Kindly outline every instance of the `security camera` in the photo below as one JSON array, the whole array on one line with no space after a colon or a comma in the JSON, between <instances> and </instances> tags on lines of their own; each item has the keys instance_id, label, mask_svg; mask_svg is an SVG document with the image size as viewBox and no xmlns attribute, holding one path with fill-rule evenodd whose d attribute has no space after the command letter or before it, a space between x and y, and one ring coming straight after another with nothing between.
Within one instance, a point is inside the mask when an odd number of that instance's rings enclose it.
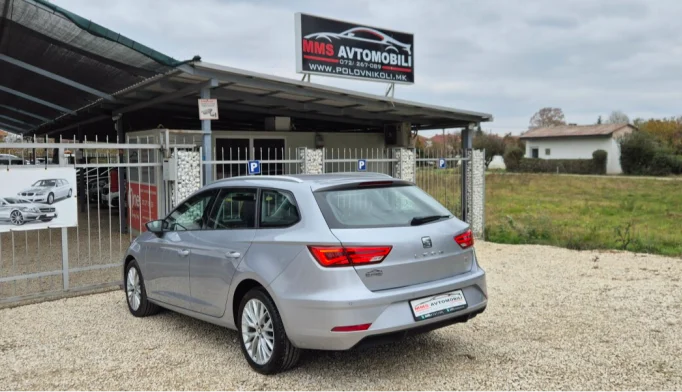
<instances>
[{"instance_id":1,"label":"security camera","mask_svg":"<svg viewBox=\"0 0 682 392\"><path fill-rule=\"evenodd\" d=\"M118 113L119 114L112 114L112 121L116 122L117 121L121 118L122 114Z\"/></svg>"}]
</instances>

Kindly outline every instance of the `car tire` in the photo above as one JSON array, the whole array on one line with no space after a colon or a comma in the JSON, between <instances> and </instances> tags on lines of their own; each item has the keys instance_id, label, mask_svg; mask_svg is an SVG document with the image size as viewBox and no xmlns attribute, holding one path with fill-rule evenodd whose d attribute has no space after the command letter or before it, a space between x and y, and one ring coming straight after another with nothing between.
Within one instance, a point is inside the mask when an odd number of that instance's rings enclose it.
<instances>
[{"instance_id":1,"label":"car tire","mask_svg":"<svg viewBox=\"0 0 682 392\"><path fill-rule=\"evenodd\" d=\"M125 279L124 284L128 308L131 314L136 317L145 317L153 315L159 312L160 308L159 306L150 302L147 297L143 278L137 261L133 260L127 266L125 272Z\"/></svg>"},{"instance_id":2,"label":"car tire","mask_svg":"<svg viewBox=\"0 0 682 392\"><path fill-rule=\"evenodd\" d=\"M25 222L23 215L19 210L16 210L11 212L10 216L10 220L14 225L19 226L23 225Z\"/></svg>"},{"instance_id":3,"label":"car tire","mask_svg":"<svg viewBox=\"0 0 682 392\"><path fill-rule=\"evenodd\" d=\"M294 346L288 338L286 334L282 320L274 302L265 290L261 288L255 288L246 293L240 303L237 322L241 350L250 366L257 372L266 375L278 373L292 368L298 362L302 350ZM248 351L254 346L247 347L246 341L251 338L251 345L260 345L262 340L264 347L269 347L268 342L273 343L268 359L261 357L258 363L253 357L258 359L257 346L254 355ZM259 323L249 323L249 317L245 318L245 312L252 315L258 305L263 306L266 312L263 316L263 324L256 329L253 324ZM270 323L273 332L268 332L267 327Z\"/></svg>"},{"instance_id":4,"label":"car tire","mask_svg":"<svg viewBox=\"0 0 682 392\"><path fill-rule=\"evenodd\" d=\"M53 193L49 193L47 199L47 204L53 204L54 200L54 195Z\"/></svg>"},{"instance_id":5,"label":"car tire","mask_svg":"<svg viewBox=\"0 0 682 392\"><path fill-rule=\"evenodd\" d=\"M72 196L72 189L70 189L68 193L68 194L67 198L71 198Z\"/></svg>"}]
</instances>

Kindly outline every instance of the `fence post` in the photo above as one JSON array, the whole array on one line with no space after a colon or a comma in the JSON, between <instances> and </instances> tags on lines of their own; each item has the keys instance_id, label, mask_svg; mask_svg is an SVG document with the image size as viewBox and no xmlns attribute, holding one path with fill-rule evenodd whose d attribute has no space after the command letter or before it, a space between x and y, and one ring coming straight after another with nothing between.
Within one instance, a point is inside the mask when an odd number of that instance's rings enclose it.
<instances>
[{"instance_id":1,"label":"fence post","mask_svg":"<svg viewBox=\"0 0 682 392\"><path fill-rule=\"evenodd\" d=\"M485 197L485 150L470 150L469 156L470 160L467 169L467 204L466 208L468 212L466 220L470 225L475 237L482 238L484 233Z\"/></svg>"},{"instance_id":2,"label":"fence post","mask_svg":"<svg viewBox=\"0 0 682 392\"><path fill-rule=\"evenodd\" d=\"M395 177L404 180L412 182L416 182L415 174L416 158L416 154L415 149L411 148L395 148L394 151L394 155L397 160L395 167Z\"/></svg>"},{"instance_id":3,"label":"fence post","mask_svg":"<svg viewBox=\"0 0 682 392\"><path fill-rule=\"evenodd\" d=\"M61 230L61 234L62 262L62 268L63 290L69 290L69 258L68 239L68 235L67 228L63 227ZM66 159L64 159L64 148L59 148L58 152L59 156L59 167L66 167L67 165Z\"/></svg>"},{"instance_id":4,"label":"fence post","mask_svg":"<svg viewBox=\"0 0 682 392\"><path fill-rule=\"evenodd\" d=\"M320 174L324 173L324 162L323 164L324 150L322 149L310 149L306 147L299 148L299 152L298 156L301 161L300 167L302 174Z\"/></svg>"}]
</instances>

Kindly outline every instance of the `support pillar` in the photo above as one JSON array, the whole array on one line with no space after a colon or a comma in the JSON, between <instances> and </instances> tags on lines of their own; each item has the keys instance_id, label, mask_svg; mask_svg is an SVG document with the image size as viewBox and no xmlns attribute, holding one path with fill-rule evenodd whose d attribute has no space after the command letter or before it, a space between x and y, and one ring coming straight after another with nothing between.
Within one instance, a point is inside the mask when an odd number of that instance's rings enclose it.
<instances>
[{"instance_id":1,"label":"support pillar","mask_svg":"<svg viewBox=\"0 0 682 392\"><path fill-rule=\"evenodd\" d=\"M201 127L203 134L202 146L203 154L202 161L209 161L213 158L211 120L201 120ZM204 167L204 185L213 182L213 165L207 163ZM210 87L204 87L200 93L201 99L211 99Z\"/></svg>"}]
</instances>

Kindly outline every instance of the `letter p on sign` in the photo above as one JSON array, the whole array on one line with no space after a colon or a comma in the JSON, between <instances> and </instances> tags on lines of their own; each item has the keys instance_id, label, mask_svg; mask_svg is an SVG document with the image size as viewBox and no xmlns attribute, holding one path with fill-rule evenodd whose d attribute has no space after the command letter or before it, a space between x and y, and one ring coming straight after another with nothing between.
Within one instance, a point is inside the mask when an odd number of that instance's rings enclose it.
<instances>
[{"instance_id":1,"label":"letter p on sign","mask_svg":"<svg viewBox=\"0 0 682 392\"><path fill-rule=\"evenodd\" d=\"M366 171L367 169L367 164L366 160L362 159L360 160L358 160L358 164L357 169L359 171Z\"/></svg>"},{"instance_id":2,"label":"letter p on sign","mask_svg":"<svg viewBox=\"0 0 682 392\"><path fill-rule=\"evenodd\" d=\"M256 160L250 160L252 161L248 161L248 173L249 175L260 174L261 172L261 166L260 161Z\"/></svg>"}]
</instances>

